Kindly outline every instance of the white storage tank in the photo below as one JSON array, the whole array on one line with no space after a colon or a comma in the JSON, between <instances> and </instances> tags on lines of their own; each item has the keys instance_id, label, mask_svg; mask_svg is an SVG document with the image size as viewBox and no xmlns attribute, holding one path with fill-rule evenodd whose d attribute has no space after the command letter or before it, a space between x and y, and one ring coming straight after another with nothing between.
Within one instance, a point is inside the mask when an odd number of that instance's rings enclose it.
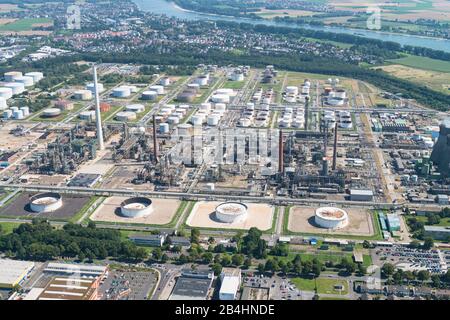
<instances>
[{"instance_id":1,"label":"white storage tank","mask_svg":"<svg viewBox=\"0 0 450 320\"><path fill-rule=\"evenodd\" d=\"M216 94L211 97L211 101L215 103L229 103L230 101L230 97L228 95L222 94Z\"/></svg>"},{"instance_id":2,"label":"white storage tank","mask_svg":"<svg viewBox=\"0 0 450 320\"><path fill-rule=\"evenodd\" d=\"M15 111L14 111L12 116L13 116L14 119L19 120L24 119L24 115L22 110L17 110Z\"/></svg>"},{"instance_id":3,"label":"white storage tank","mask_svg":"<svg viewBox=\"0 0 450 320\"><path fill-rule=\"evenodd\" d=\"M20 77L16 77L14 80L14 82L21 83L25 86L23 87L30 87L34 85L34 82L32 77L27 76L24 76Z\"/></svg>"},{"instance_id":4,"label":"white storage tank","mask_svg":"<svg viewBox=\"0 0 450 320\"><path fill-rule=\"evenodd\" d=\"M152 201L148 198L142 197L135 197L123 201L120 206L120 212L122 216L129 218L135 218L144 217L150 215L153 211Z\"/></svg>"},{"instance_id":5,"label":"white storage tank","mask_svg":"<svg viewBox=\"0 0 450 320\"><path fill-rule=\"evenodd\" d=\"M238 125L242 127L249 127L251 124L251 120L247 118L240 118L238 122Z\"/></svg>"},{"instance_id":6,"label":"white storage tank","mask_svg":"<svg viewBox=\"0 0 450 320\"><path fill-rule=\"evenodd\" d=\"M349 221L347 212L341 209L332 207L321 207L316 210L315 215L315 223L321 227L334 230L343 228L347 226Z\"/></svg>"},{"instance_id":7,"label":"white storage tank","mask_svg":"<svg viewBox=\"0 0 450 320\"><path fill-rule=\"evenodd\" d=\"M205 117L203 116L197 115L197 114L193 116L192 116L190 120L191 123L195 126L202 125L204 123Z\"/></svg>"},{"instance_id":8,"label":"white storage tank","mask_svg":"<svg viewBox=\"0 0 450 320\"><path fill-rule=\"evenodd\" d=\"M123 112L118 112L115 117L117 121L131 121L136 119L137 117L136 113L135 112L127 111L121 111Z\"/></svg>"},{"instance_id":9,"label":"white storage tank","mask_svg":"<svg viewBox=\"0 0 450 320\"><path fill-rule=\"evenodd\" d=\"M57 108L47 108L42 112L42 116L46 118L53 118L58 116L61 115L61 110Z\"/></svg>"},{"instance_id":10,"label":"white storage tank","mask_svg":"<svg viewBox=\"0 0 450 320\"><path fill-rule=\"evenodd\" d=\"M194 89L192 90L199 91L200 89L200 85L197 83L190 83L192 84L188 84L187 87L190 89Z\"/></svg>"},{"instance_id":11,"label":"white storage tank","mask_svg":"<svg viewBox=\"0 0 450 320\"><path fill-rule=\"evenodd\" d=\"M169 133L169 124L167 123L160 123L159 128L160 133L165 134Z\"/></svg>"},{"instance_id":12,"label":"white storage tank","mask_svg":"<svg viewBox=\"0 0 450 320\"><path fill-rule=\"evenodd\" d=\"M89 90L78 90L74 92L74 99L79 100L85 101L87 100L91 100L93 96L91 91Z\"/></svg>"},{"instance_id":13,"label":"white storage tank","mask_svg":"<svg viewBox=\"0 0 450 320\"><path fill-rule=\"evenodd\" d=\"M30 115L30 112L29 107L22 107L19 109L23 112L23 116L26 117Z\"/></svg>"},{"instance_id":14,"label":"white storage tank","mask_svg":"<svg viewBox=\"0 0 450 320\"><path fill-rule=\"evenodd\" d=\"M95 93L95 87L94 83L90 83L86 85L86 90L88 90L92 92L93 93ZM103 92L104 92L104 85L101 83L97 83L97 86L99 94Z\"/></svg>"},{"instance_id":15,"label":"white storage tank","mask_svg":"<svg viewBox=\"0 0 450 320\"><path fill-rule=\"evenodd\" d=\"M42 213L51 212L55 211L59 209L63 206L62 196L60 194L52 192L47 192L49 193L44 193L35 195L30 198L30 202L29 204L31 211L38 213Z\"/></svg>"},{"instance_id":16,"label":"white storage tank","mask_svg":"<svg viewBox=\"0 0 450 320\"><path fill-rule=\"evenodd\" d=\"M145 106L141 104L133 104L131 105L127 105L125 109L127 111L138 113L145 111Z\"/></svg>"},{"instance_id":17,"label":"white storage tank","mask_svg":"<svg viewBox=\"0 0 450 320\"><path fill-rule=\"evenodd\" d=\"M159 83L161 84L159 85L165 86L169 86L171 83L171 81L169 77L164 77L162 78L161 78Z\"/></svg>"},{"instance_id":18,"label":"white storage tank","mask_svg":"<svg viewBox=\"0 0 450 320\"><path fill-rule=\"evenodd\" d=\"M180 119L179 118L174 116L169 116L171 117L168 117L167 121L169 124L173 124L174 125L179 123L180 121Z\"/></svg>"},{"instance_id":19,"label":"white storage tank","mask_svg":"<svg viewBox=\"0 0 450 320\"><path fill-rule=\"evenodd\" d=\"M4 87L12 89L13 95L18 94L20 94L24 92L25 91L25 87L23 83L17 82L9 82L11 83L6 83L5 82Z\"/></svg>"},{"instance_id":20,"label":"white storage tank","mask_svg":"<svg viewBox=\"0 0 450 320\"><path fill-rule=\"evenodd\" d=\"M85 121L94 121L96 119L95 115L95 111L82 111L78 116L79 119Z\"/></svg>"},{"instance_id":21,"label":"white storage tank","mask_svg":"<svg viewBox=\"0 0 450 320\"><path fill-rule=\"evenodd\" d=\"M160 95L164 94L164 86L160 85L154 85L149 88L152 91L158 92L156 93Z\"/></svg>"},{"instance_id":22,"label":"white storage tank","mask_svg":"<svg viewBox=\"0 0 450 320\"><path fill-rule=\"evenodd\" d=\"M237 223L242 222L246 220L248 215L248 208L245 204L237 202L227 202L221 204L216 207L215 212L216 218L220 221L224 223Z\"/></svg>"},{"instance_id":23,"label":"white storage tank","mask_svg":"<svg viewBox=\"0 0 450 320\"><path fill-rule=\"evenodd\" d=\"M13 90L10 88L4 87L0 87L0 97L5 98L3 99L8 99L12 98L13 94Z\"/></svg>"},{"instance_id":24,"label":"white storage tank","mask_svg":"<svg viewBox=\"0 0 450 320\"><path fill-rule=\"evenodd\" d=\"M130 96L131 95L131 91L130 87L126 86L121 86L123 87L120 87L113 89L112 95L117 98L125 98Z\"/></svg>"},{"instance_id":25,"label":"white storage tank","mask_svg":"<svg viewBox=\"0 0 450 320\"><path fill-rule=\"evenodd\" d=\"M220 120L220 117L216 115L211 115L209 116L208 116L207 120L207 124L210 126L217 126Z\"/></svg>"},{"instance_id":26,"label":"white storage tank","mask_svg":"<svg viewBox=\"0 0 450 320\"><path fill-rule=\"evenodd\" d=\"M129 88L131 93L137 93L138 91L138 90L137 86L131 85L124 85L121 87L128 88Z\"/></svg>"},{"instance_id":27,"label":"white storage tank","mask_svg":"<svg viewBox=\"0 0 450 320\"><path fill-rule=\"evenodd\" d=\"M144 91L141 96L141 99L144 100L155 101L157 99L158 93L155 91Z\"/></svg>"},{"instance_id":28,"label":"white storage tank","mask_svg":"<svg viewBox=\"0 0 450 320\"><path fill-rule=\"evenodd\" d=\"M190 124L181 124L177 126L178 135L186 136L189 135L192 130L192 125Z\"/></svg>"},{"instance_id":29,"label":"white storage tank","mask_svg":"<svg viewBox=\"0 0 450 320\"><path fill-rule=\"evenodd\" d=\"M201 110L203 110L207 112L208 114L211 110L211 104L209 103L202 103L199 108Z\"/></svg>"},{"instance_id":30,"label":"white storage tank","mask_svg":"<svg viewBox=\"0 0 450 320\"><path fill-rule=\"evenodd\" d=\"M6 82L14 82L16 78L21 77L23 76L22 72L12 71L4 74L4 78Z\"/></svg>"},{"instance_id":31,"label":"white storage tank","mask_svg":"<svg viewBox=\"0 0 450 320\"><path fill-rule=\"evenodd\" d=\"M201 77L196 78L195 83L199 85L200 86L204 86L208 85L208 78L205 76L199 76Z\"/></svg>"},{"instance_id":32,"label":"white storage tank","mask_svg":"<svg viewBox=\"0 0 450 320\"><path fill-rule=\"evenodd\" d=\"M215 111L219 111L224 112L226 111L226 104L222 103L216 103L214 109Z\"/></svg>"},{"instance_id":33,"label":"white storage tank","mask_svg":"<svg viewBox=\"0 0 450 320\"><path fill-rule=\"evenodd\" d=\"M36 83L43 79L44 77L43 73L41 72L29 72L24 75L27 76L34 78L33 79L34 83Z\"/></svg>"},{"instance_id":34,"label":"white storage tank","mask_svg":"<svg viewBox=\"0 0 450 320\"><path fill-rule=\"evenodd\" d=\"M0 97L0 110L4 110L8 108L6 99L4 97Z\"/></svg>"}]
</instances>

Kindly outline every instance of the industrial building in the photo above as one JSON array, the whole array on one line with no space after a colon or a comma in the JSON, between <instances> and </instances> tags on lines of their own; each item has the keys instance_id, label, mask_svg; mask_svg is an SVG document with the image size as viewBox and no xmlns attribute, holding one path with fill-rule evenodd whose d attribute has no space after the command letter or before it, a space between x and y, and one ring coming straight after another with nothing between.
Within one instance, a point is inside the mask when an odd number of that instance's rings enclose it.
<instances>
[{"instance_id":1,"label":"industrial building","mask_svg":"<svg viewBox=\"0 0 450 320\"><path fill-rule=\"evenodd\" d=\"M97 300L99 297L98 290L100 279L101 278L91 279L72 277L54 277L47 285L45 288L33 288L24 298L24 300Z\"/></svg>"},{"instance_id":2,"label":"industrial building","mask_svg":"<svg viewBox=\"0 0 450 320\"><path fill-rule=\"evenodd\" d=\"M431 159L438 167L441 174L448 177L450 174L450 118L446 119L440 126L440 130L439 137L434 147L431 155Z\"/></svg>"},{"instance_id":3,"label":"industrial building","mask_svg":"<svg viewBox=\"0 0 450 320\"><path fill-rule=\"evenodd\" d=\"M220 276L221 284L219 295L219 300L235 300L240 287L241 279L241 270L234 268L223 268Z\"/></svg>"},{"instance_id":4,"label":"industrial building","mask_svg":"<svg viewBox=\"0 0 450 320\"><path fill-rule=\"evenodd\" d=\"M130 235L128 238L134 243L138 245L144 246L157 247L162 247L166 238L165 235Z\"/></svg>"},{"instance_id":5,"label":"industrial building","mask_svg":"<svg viewBox=\"0 0 450 320\"><path fill-rule=\"evenodd\" d=\"M104 276L108 270L108 266L89 265L83 264L77 264L55 263L51 262L45 267L44 272L47 273L64 276L68 276L75 275L81 277L93 278L100 277Z\"/></svg>"},{"instance_id":6,"label":"industrial building","mask_svg":"<svg viewBox=\"0 0 450 320\"><path fill-rule=\"evenodd\" d=\"M389 229L389 231L393 232L394 231L400 231L400 219L399 215L395 214L387 214L386 217L387 225Z\"/></svg>"},{"instance_id":7,"label":"industrial building","mask_svg":"<svg viewBox=\"0 0 450 320\"><path fill-rule=\"evenodd\" d=\"M0 288L7 289L11 289L22 283L31 273L35 267L34 262L5 259L0 259Z\"/></svg>"},{"instance_id":8,"label":"industrial building","mask_svg":"<svg viewBox=\"0 0 450 320\"><path fill-rule=\"evenodd\" d=\"M176 283L169 300L205 300L209 297L211 288L214 278L213 273L209 270L197 270L195 271L187 269L183 269L181 274L176 281Z\"/></svg>"},{"instance_id":9,"label":"industrial building","mask_svg":"<svg viewBox=\"0 0 450 320\"><path fill-rule=\"evenodd\" d=\"M351 189L350 192L350 200L353 201L364 201L369 202L373 201L373 191L369 190L361 190Z\"/></svg>"},{"instance_id":10,"label":"industrial building","mask_svg":"<svg viewBox=\"0 0 450 320\"><path fill-rule=\"evenodd\" d=\"M424 228L425 232L425 236L429 236L433 238L433 239L440 240L448 241L450 238L450 227L433 226L429 226L425 225Z\"/></svg>"}]
</instances>

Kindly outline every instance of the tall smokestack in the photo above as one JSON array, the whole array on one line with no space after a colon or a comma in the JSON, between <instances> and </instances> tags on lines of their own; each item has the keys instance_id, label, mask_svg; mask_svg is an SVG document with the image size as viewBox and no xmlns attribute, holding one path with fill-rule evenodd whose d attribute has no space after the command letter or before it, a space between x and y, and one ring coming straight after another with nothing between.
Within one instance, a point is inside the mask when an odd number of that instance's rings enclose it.
<instances>
[{"instance_id":1,"label":"tall smokestack","mask_svg":"<svg viewBox=\"0 0 450 320\"><path fill-rule=\"evenodd\" d=\"M281 173L281 175L284 171L284 148L283 137L283 133L281 129L279 132L279 173Z\"/></svg>"},{"instance_id":2,"label":"tall smokestack","mask_svg":"<svg viewBox=\"0 0 450 320\"><path fill-rule=\"evenodd\" d=\"M305 108L305 116L304 114L305 122L305 131L309 130L308 129L308 117L309 115L308 116L309 111L308 113L309 109L308 111L309 105L309 97L306 97Z\"/></svg>"},{"instance_id":3,"label":"tall smokestack","mask_svg":"<svg viewBox=\"0 0 450 320\"><path fill-rule=\"evenodd\" d=\"M328 165L327 152L328 134L328 121L325 121L324 126L324 148L323 160L322 174L323 176L327 176L328 174Z\"/></svg>"},{"instance_id":4,"label":"tall smokestack","mask_svg":"<svg viewBox=\"0 0 450 320\"><path fill-rule=\"evenodd\" d=\"M159 163L158 162L158 148L156 132L156 117L157 116L153 115L153 144L154 150L155 164Z\"/></svg>"},{"instance_id":5,"label":"tall smokestack","mask_svg":"<svg viewBox=\"0 0 450 320\"><path fill-rule=\"evenodd\" d=\"M93 69L94 84L95 104L96 121L97 131L97 136L99 148L99 150L103 150L105 149L104 145L103 134L101 118L100 105L98 88L96 67L94 64Z\"/></svg>"},{"instance_id":6,"label":"tall smokestack","mask_svg":"<svg viewBox=\"0 0 450 320\"><path fill-rule=\"evenodd\" d=\"M337 148L338 130L338 124L336 121L334 131L334 140L333 153L333 157L332 170L334 171L336 170L337 154Z\"/></svg>"}]
</instances>

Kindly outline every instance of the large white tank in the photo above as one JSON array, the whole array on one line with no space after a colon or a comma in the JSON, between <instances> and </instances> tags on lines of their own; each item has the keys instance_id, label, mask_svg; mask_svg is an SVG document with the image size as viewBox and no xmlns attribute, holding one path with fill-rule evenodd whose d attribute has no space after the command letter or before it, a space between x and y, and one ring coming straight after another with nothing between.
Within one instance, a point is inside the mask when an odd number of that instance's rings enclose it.
<instances>
[{"instance_id":1,"label":"large white tank","mask_svg":"<svg viewBox=\"0 0 450 320\"><path fill-rule=\"evenodd\" d=\"M121 86L123 87L120 87L113 89L112 95L117 98L125 98L130 96L131 95L131 91L130 87L125 86Z\"/></svg>"},{"instance_id":2,"label":"large white tank","mask_svg":"<svg viewBox=\"0 0 450 320\"><path fill-rule=\"evenodd\" d=\"M323 228L332 229L340 229L345 227L348 225L349 221L347 212L341 209L333 207L321 207L316 210L315 215L315 223L319 226Z\"/></svg>"},{"instance_id":3,"label":"large white tank","mask_svg":"<svg viewBox=\"0 0 450 320\"><path fill-rule=\"evenodd\" d=\"M2 87L0 87L0 97L7 99L8 99L12 98L13 94L13 92L12 88Z\"/></svg>"},{"instance_id":4,"label":"large white tank","mask_svg":"<svg viewBox=\"0 0 450 320\"><path fill-rule=\"evenodd\" d=\"M228 95L222 94L216 94L211 97L211 101L215 103L229 103L230 101L230 97Z\"/></svg>"},{"instance_id":5,"label":"large white tank","mask_svg":"<svg viewBox=\"0 0 450 320\"><path fill-rule=\"evenodd\" d=\"M211 110L211 104L209 103L204 103L200 104L200 105L199 109L202 110L206 111L208 114Z\"/></svg>"},{"instance_id":6,"label":"large white tank","mask_svg":"<svg viewBox=\"0 0 450 320\"><path fill-rule=\"evenodd\" d=\"M170 124L176 125L177 124L180 122L180 118L174 116L170 116L169 118L168 116L167 122Z\"/></svg>"},{"instance_id":7,"label":"large white tank","mask_svg":"<svg viewBox=\"0 0 450 320\"><path fill-rule=\"evenodd\" d=\"M136 113L135 112L127 111L121 111L123 112L118 112L115 117L117 121L131 121L136 119L137 117Z\"/></svg>"},{"instance_id":8,"label":"large white tank","mask_svg":"<svg viewBox=\"0 0 450 320\"><path fill-rule=\"evenodd\" d=\"M144 91L141 96L141 99L144 100L155 101L157 99L158 93L155 91Z\"/></svg>"},{"instance_id":9,"label":"large white tank","mask_svg":"<svg viewBox=\"0 0 450 320\"><path fill-rule=\"evenodd\" d=\"M133 104L131 105L127 105L125 109L127 111L138 113L145 111L145 106L141 104Z\"/></svg>"},{"instance_id":10,"label":"large white tank","mask_svg":"<svg viewBox=\"0 0 450 320\"><path fill-rule=\"evenodd\" d=\"M217 111L223 112L226 111L226 104L222 103L216 103L214 107L214 110Z\"/></svg>"},{"instance_id":11,"label":"large white tank","mask_svg":"<svg viewBox=\"0 0 450 320\"><path fill-rule=\"evenodd\" d=\"M192 125L190 124L181 124L177 126L177 129L178 135L186 136L190 135L190 134L192 130Z\"/></svg>"},{"instance_id":12,"label":"large white tank","mask_svg":"<svg viewBox=\"0 0 450 320\"><path fill-rule=\"evenodd\" d=\"M5 81L8 82L14 82L16 78L21 77L23 76L22 72L12 71L4 74Z\"/></svg>"},{"instance_id":13,"label":"large white tank","mask_svg":"<svg viewBox=\"0 0 450 320\"><path fill-rule=\"evenodd\" d=\"M56 117L60 115L61 115L61 110L58 108L47 108L42 112L42 116L46 118L51 118Z\"/></svg>"},{"instance_id":14,"label":"large white tank","mask_svg":"<svg viewBox=\"0 0 450 320\"><path fill-rule=\"evenodd\" d=\"M190 122L195 126L201 125L203 124L205 120L205 116L197 115L198 114L191 116Z\"/></svg>"},{"instance_id":15,"label":"large white tank","mask_svg":"<svg viewBox=\"0 0 450 320\"><path fill-rule=\"evenodd\" d=\"M225 95L232 96L236 95L236 94L233 89L227 88L222 88L217 90L216 89L215 94L221 95Z\"/></svg>"},{"instance_id":16,"label":"large white tank","mask_svg":"<svg viewBox=\"0 0 450 320\"><path fill-rule=\"evenodd\" d=\"M4 110L8 108L6 99L4 97L0 97L0 110Z\"/></svg>"},{"instance_id":17,"label":"large white tank","mask_svg":"<svg viewBox=\"0 0 450 320\"><path fill-rule=\"evenodd\" d=\"M162 78L161 78L159 83L161 84L159 85L165 86L169 86L171 82L170 78L166 77Z\"/></svg>"},{"instance_id":18,"label":"large white tank","mask_svg":"<svg viewBox=\"0 0 450 320\"><path fill-rule=\"evenodd\" d=\"M216 115L211 115L209 116L208 116L207 120L207 124L210 126L217 126L220 120L220 117Z\"/></svg>"},{"instance_id":19,"label":"large white tank","mask_svg":"<svg viewBox=\"0 0 450 320\"><path fill-rule=\"evenodd\" d=\"M248 215L248 208L245 204L237 202L226 202L221 204L216 207L215 212L216 218L220 221L224 223L237 223L242 222L246 220Z\"/></svg>"},{"instance_id":20,"label":"large white tank","mask_svg":"<svg viewBox=\"0 0 450 320\"><path fill-rule=\"evenodd\" d=\"M160 123L159 128L160 133L165 134L169 133L169 128L170 128L168 123Z\"/></svg>"},{"instance_id":21,"label":"large white tank","mask_svg":"<svg viewBox=\"0 0 450 320\"><path fill-rule=\"evenodd\" d=\"M23 83L15 82L9 82L11 83L6 83L5 82L4 87L12 89L13 95L18 94L20 94L24 92L25 91L25 87Z\"/></svg>"},{"instance_id":22,"label":"large white tank","mask_svg":"<svg viewBox=\"0 0 450 320\"><path fill-rule=\"evenodd\" d=\"M30 111L29 107L21 107L20 109L22 112L24 117L26 117L30 115Z\"/></svg>"},{"instance_id":23,"label":"large white tank","mask_svg":"<svg viewBox=\"0 0 450 320\"><path fill-rule=\"evenodd\" d=\"M87 100L91 100L93 96L92 93L92 91L88 90L78 90L74 92L74 99L79 100L83 100L83 101Z\"/></svg>"},{"instance_id":24,"label":"large white tank","mask_svg":"<svg viewBox=\"0 0 450 320\"><path fill-rule=\"evenodd\" d=\"M206 86L208 83L208 79L206 77L202 76L199 77L195 79L195 83L199 85L200 86Z\"/></svg>"},{"instance_id":25,"label":"large white tank","mask_svg":"<svg viewBox=\"0 0 450 320\"><path fill-rule=\"evenodd\" d=\"M86 85L86 90L88 90L92 92L93 93L95 93L95 87L94 83L90 83ZM104 92L104 85L101 83L97 83L97 86L99 94L103 92Z\"/></svg>"},{"instance_id":26,"label":"large white tank","mask_svg":"<svg viewBox=\"0 0 450 320\"><path fill-rule=\"evenodd\" d=\"M24 115L22 110L17 110L15 111L14 111L12 116L13 116L14 119L19 120L24 119Z\"/></svg>"},{"instance_id":27,"label":"large white tank","mask_svg":"<svg viewBox=\"0 0 450 320\"><path fill-rule=\"evenodd\" d=\"M95 111L83 111L79 113L78 117L80 120L87 121L94 121L96 119L95 115L96 117Z\"/></svg>"},{"instance_id":28,"label":"large white tank","mask_svg":"<svg viewBox=\"0 0 450 320\"><path fill-rule=\"evenodd\" d=\"M34 85L34 82L32 77L27 76L24 76L20 77L16 77L14 80L14 82L21 83L25 86L23 87L30 87Z\"/></svg>"},{"instance_id":29,"label":"large white tank","mask_svg":"<svg viewBox=\"0 0 450 320\"><path fill-rule=\"evenodd\" d=\"M43 79L44 77L43 73L41 72L29 72L24 74L26 75L24 76L28 76L33 78L34 83L36 83Z\"/></svg>"},{"instance_id":30,"label":"large white tank","mask_svg":"<svg viewBox=\"0 0 450 320\"><path fill-rule=\"evenodd\" d=\"M50 192L48 193L44 193L35 195L30 198L29 204L31 211L38 213L43 213L52 212L57 210L61 208L63 204L62 198L61 194Z\"/></svg>"},{"instance_id":31,"label":"large white tank","mask_svg":"<svg viewBox=\"0 0 450 320\"><path fill-rule=\"evenodd\" d=\"M120 206L120 212L122 216L130 218L135 218L144 217L150 215L153 211L152 201L148 198L142 197L135 197L123 201Z\"/></svg>"},{"instance_id":32,"label":"large white tank","mask_svg":"<svg viewBox=\"0 0 450 320\"><path fill-rule=\"evenodd\" d=\"M3 119L5 119L6 120L11 118L12 116L12 110L8 109L6 110L4 110L3 113Z\"/></svg>"},{"instance_id":33,"label":"large white tank","mask_svg":"<svg viewBox=\"0 0 450 320\"><path fill-rule=\"evenodd\" d=\"M164 94L164 86L160 85L154 85L149 88L151 91L155 91L156 92L160 95Z\"/></svg>"}]
</instances>

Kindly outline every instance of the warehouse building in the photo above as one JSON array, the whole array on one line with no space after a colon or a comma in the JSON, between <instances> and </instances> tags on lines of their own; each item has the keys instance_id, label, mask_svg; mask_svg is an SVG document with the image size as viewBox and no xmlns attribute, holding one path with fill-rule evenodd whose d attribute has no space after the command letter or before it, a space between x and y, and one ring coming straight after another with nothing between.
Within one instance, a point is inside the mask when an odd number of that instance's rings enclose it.
<instances>
[{"instance_id":1,"label":"warehouse building","mask_svg":"<svg viewBox=\"0 0 450 320\"><path fill-rule=\"evenodd\" d=\"M350 200L353 201L366 201L368 202L373 201L373 191L369 190L363 190L351 189L350 192Z\"/></svg>"},{"instance_id":2,"label":"warehouse building","mask_svg":"<svg viewBox=\"0 0 450 320\"><path fill-rule=\"evenodd\" d=\"M443 240L447 241L450 237L450 227L432 226L424 226L425 234L425 235L437 240Z\"/></svg>"},{"instance_id":3,"label":"warehouse building","mask_svg":"<svg viewBox=\"0 0 450 320\"><path fill-rule=\"evenodd\" d=\"M130 235L129 238L131 241L137 245L140 245L154 247L161 247L164 243L165 239L165 235Z\"/></svg>"},{"instance_id":4,"label":"warehouse building","mask_svg":"<svg viewBox=\"0 0 450 320\"><path fill-rule=\"evenodd\" d=\"M49 282L45 288L33 288L24 298L24 300L97 300L98 296L99 278L95 279L78 278L68 277L55 277Z\"/></svg>"},{"instance_id":5,"label":"warehouse building","mask_svg":"<svg viewBox=\"0 0 450 320\"><path fill-rule=\"evenodd\" d=\"M177 280L174 288L169 300L206 300L209 296L214 277L214 275L211 271L207 270L198 270L194 271L189 269L184 269L181 273Z\"/></svg>"},{"instance_id":6,"label":"warehouse building","mask_svg":"<svg viewBox=\"0 0 450 320\"><path fill-rule=\"evenodd\" d=\"M107 273L108 267L106 266L101 266L81 264L52 263L49 263L44 270L45 273L49 273L57 275L66 276L70 276L75 275L82 278L85 277L89 277L93 278L102 277Z\"/></svg>"},{"instance_id":7,"label":"warehouse building","mask_svg":"<svg viewBox=\"0 0 450 320\"><path fill-rule=\"evenodd\" d=\"M386 216L387 224L389 231L393 232L394 231L400 231L400 217L396 214L387 214Z\"/></svg>"},{"instance_id":8,"label":"warehouse building","mask_svg":"<svg viewBox=\"0 0 450 320\"><path fill-rule=\"evenodd\" d=\"M219 293L219 300L235 300L240 287L241 279L241 270L233 268L223 268L220 277L221 281L221 285Z\"/></svg>"},{"instance_id":9,"label":"warehouse building","mask_svg":"<svg viewBox=\"0 0 450 320\"><path fill-rule=\"evenodd\" d=\"M6 259L0 259L0 288L11 289L20 284L30 275L33 270L35 266L34 262L26 261L22 261Z\"/></svg>"}]
</instances>

